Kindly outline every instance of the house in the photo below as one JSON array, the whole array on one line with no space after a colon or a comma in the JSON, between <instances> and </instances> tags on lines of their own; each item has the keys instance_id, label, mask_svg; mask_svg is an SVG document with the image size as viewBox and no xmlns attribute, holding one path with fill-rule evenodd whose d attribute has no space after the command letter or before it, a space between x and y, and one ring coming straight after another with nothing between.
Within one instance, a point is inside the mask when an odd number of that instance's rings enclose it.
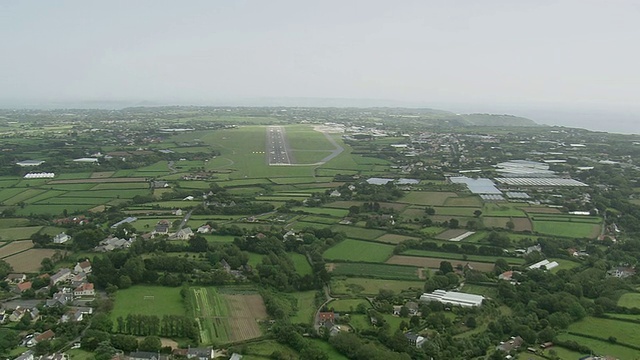
<instances>
[{"instance_id":1,"label":"house","mask_svg":"<svg viewBox=\"0 0 640 360\"><path fill-rule=\"evenodd\" d=\"M67 354L63 353L53 353L55 354L45 355L40 358L40 360L69 360L69 356Z\"/></svg>"},{"instance_id":2,"label":"house","mask_svg":"<svg viewBox=\"0 0 640 360\"><path fill-rule=\"evenodd\" d=\"M27 277L26 274L11 273L6 277L5 281L11 284L17 284L26 281Z\"/></svg>"},{"instance_id":3,"label":"house","mask_svg":"<svg viewBox=\"0 0 640 360\"><path fill-rule=\"evenodd\" d=\"M91 273L92 269L91 264L89 260L84 260L86 261L79 262L76 264L73 271L77 274L80 273L84 273L86 274Z\"/></svg>"},{"instance_id":4,"label":"house","mask_svg":"<svg viewBox=\"0 0 640 360\"><path fill-rule=\"evenodd\" d=\"M220 262L220 264L224 270L227 273L231 271L231 267L225 259L222 259Z\"/></svg>"},{"instance_id":5,"label":"house","mask_svg":"<svg viewBox=\"0 0 640 360\"><path fill-rule=\"evenodd\" d=\"M107 252L112 251L118 249L125 249L130 247L134 240L132 237L128 240L124 239L120 239L116 237L108 237L100 242L100 245L94 248L97 251L103 252Z\"/></svg>"},{"instance_id":6,"label":"house","mask_svg":"<svg viewBox=\"0 0 640 360\"><path fill-rule=\"evenodd\" d=\"M318 317L320 322L323 323L328 322L332 322L332 324L335 320L335 316L334 312L319 312Z\"/></svg>"},{"instance_id":7,"label":"house","mask_svg":"<svg viewBox=\"0 0 640 360\"><path fill-rule=\"evenodd\" d=\"M244 357L242 355L235 353L233 353L229 360L240 360Z\"/></svg>"},{"instance_id":8,"label":"house","mask_svg":"<svg viewBox=\"0 0 640 360\"><path fill-rule=\"evenodd\" d=\"M32 321L36 320L39 316L39 311L37 307L34 307L30 309L29 308L28 312L30 316Z\"/></svg>"},{"instance_id":9,"label":"house","mask_svg":"<svg viewBox=\"0 0 640 360\"><path fill-rule=\"evenodd\" d=\"M87 274L83 272L80 272L72 277L71 282L73 288L76 288L87 281Z\"/></svg>"},{"instance_id":10,"label":"house","mask_svg":"<svg viewBox=\"0 0 640 360\"><path fill-rule=\"evenodd\" d=\"M423 344L426 342L426 338L422 336L415 334L411 332L405 333L405 337L410 345L415 347L418 348L422 348Z\"/></svg>"},{"instance_id":11,"label":"house","mask_svg":"<svg viewBox=\"0 0 640 360\"><path fill-rule=\"evenodd\" d=\"M34 337L26 343L28 347L33 346L40 342L44 341L51 340L55 337L55 333L51 330L50 329Z\"/></svg>"},{"instance_id":12,"label":"house","mask_svg":"<svg viewBox=\"0 0 640 360\"><path fill-rule=\"evenodd\" d=\"M512 351L516 350L523 344L524 340L519 336L515 337L511 337L510 340L509 340L505 342L501 342L497 347L496 345L496 350L504 351L504 352L508 353Z\"/></svg>"},{"instance_id":13,"label":"house","mask_svg":"<svg viewBox=\"0 0 640 360\"><path fill-rule=\"evenodd\" d=\"M159 353L138 351L136 352L131 352L128 356L129 360L167 360L170 358L166 355L163 355Z\"/></svg>"},{"instance_id":14,"label":"house","mask_svg":"<svg viewBox=\"0 0 640 360\"><path fill-rule=\"evenodd\" d=\"M153 232L156 234L168 234L170 226L170 224L168 220L160 220L156 225Z\"/></svg>"},{"instance_id":15,"label":"house","mask_svg":"<svg viewBox=\"0 0 640 360\"><path fill-rule=\"evenodd\" d=\"M32 288L32 282L30 281L26 281L16 285L17 290L21 293Z\"/></svg>"},{"instance_id":16,"label":"house","mask_svg":"<svg viewBox=\"0 0 640 360\"><path fill-rule=\"evenodd\" d=\"M21 320L26 313L26 309L22 308L19 305L11 314L8 319L12 322L17 322Z\"/></svg>"},{"instance_id":17,"label":"house","mask_svg":"<svg viewBox=\"0 0 640 360\"><path fill-rule=\"evenodd\" d=\"M172 214L178 216L182 216L183 214L183 210L181 209L177 209L173 211Z\"/></svg>"},{"instance_id":18,"label":"house","mask_svg":"<svg viewBox=\"0 0 640 360\"><path fill-rule=\"evenodd\" d=\"M206 224L201 226L197 229L197 233L206 234L213 232L212 231L212 229L210 225Z\"/></svg>"},{"instance_id":19,"label":"house","mask_svg":"<svg viewBox=\"0 0 640 360\"><path fill-rule=\"evenodd\" d=\"M170 240L187 240L193 236L195 235L191 229L192 228L183 228L174 234L170 236L169 237Z\"/></svg>"},{"instance_id":20,"label":"house","mask_svg":"<svg viewBox=\"0 0 640 360\"><path fill-rule=\"evenodd\" d=\"M418 314L419 310L419 304L415 302L410 301L405 304L405 307L407 307L409 311L409 316L414 316Z\"/></svg>"},{"instance_id":21,"label":"house","mask_svg":"<svg viewBox=\"0 0 640 360\"><path fill-rule=\"evenodd\" d=\"M21 356L16 357L15 360L33 360L35 359L34 354L34 352L30 350L29 350L19 355Z\"/></svg>"},{"instance_id":22,"label":"house","mask_svg":"<svg viewBox=\"0 0 640 360\"><path fill-rule=\"evenodd\" d=\"M60 320L60 321L64 323L67 322L79 322L83 320L84 316L84 312L78 309L71 309L64 314L63 314Z\"/></svg>"},{"instance_id":23,"label":"house","mask_svg":"<svg viewBox=\"0 0 640 360\"><path fill-rule=\"evenodd\" d=\"M62 244L70 240L71 238L70 236L63 232L54 237L53 239L53 243L58 244Z\"/></svg>"},{"instance_id":24,"label":"house","mask_svg":"<svg viewBox=\"0 0 640 360\"><path fill-rule=\"evenodd\" d=\"M610 276L620 278L626 278L635 275L636 273L635 269L631 267L617 267L608 271L607 274Z\"/></svg>"},{"instance_id":25,"label":"house","mask_svg":"<svg viewBox=\"0 0 640 360\"><path fill-rule=\"evenodd\" d=\"M45 306L49 307L58 306L64 306L68 304L73 301L73 295L69 292L71 291L59 291L53 295L53 298L51 299L46 300L45 305Z\"/></svg>"},{"instance_id":26,"label":"house","mask_svg":"<svg viewBox=\"0 0 640 360\"><path fill-rule=\"evenodd\" d=\"M332 197L340 197L341 195L341 193L337 190L335 190L331 192L329 196Z\"/></svg>"},{"instance_id":27,"label":"house","mask_svg":"<svg viewBox=\"0 0 640 360\"><path fill-rule=\"evenodd\" d=\"M83 283L75 289L73 294L75 297L90 296L95 296L94 284L92 283Z\"/></svg>"},{"instance_id":28,"label":"house","mask_svg":"<svg viewBox=\"0 0 640 360\"><path fill-rule=\"evenodd\" d=\"M214 349L210 347L206 348L196 348L180 349L176 349L171 353L175 356L180 356L188 358L186 359L205 360L209 360L213 359L216 355Z\"/></svg>"},{"instance_id":29,"label":"house","mask_svg":"<svg viewBox=\"0 0 640 360\"><path fill-rule=\"evenodd\" d=\"M61 268L57 273L50 277L50 283L52 286L57 284L63 282L67 281L71 279L73 275L70 269L66 268Z\"/></svg>"},{"instance_id":30,"label":"house","mask_svg":"<svg viewBox=\"0 0 640 360\"><path fill-rule=\"evenodd\" d=\"M322 326L322 328L324 332L329 334L329 336L334 336L340 333L341 331L340 326L335 324L334 323L330 321L326 321Z\"/></svg>"}]
</instances>

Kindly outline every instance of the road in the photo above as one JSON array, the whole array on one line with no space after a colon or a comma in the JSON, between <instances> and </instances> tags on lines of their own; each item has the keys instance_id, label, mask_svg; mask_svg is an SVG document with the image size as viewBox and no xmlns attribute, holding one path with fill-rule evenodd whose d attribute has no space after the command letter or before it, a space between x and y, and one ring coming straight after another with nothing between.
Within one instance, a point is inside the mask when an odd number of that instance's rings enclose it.
<instances>
[{"instance_id":1,"label":"road","mask_svg":"<svg viewBox=\"0 0 640 360\"><path fill-rule=\"evenodd\" d=\"M285 130L283 126L269 126L267 129L267 138L266 145L267 161L269 165L290 165L294 162L292 154L287 142Z\"/></svg>"},{"instance_id":2,"label":"road","mask_svg":"<svg viewBox=\"0 0 640 360\"><path fill-rule=\"evenodd\" d=\"M190 218L194 209L192 209L186 214L179 226L177 230L178 231L182 229L186 224Z\"/></svg>"}]
</instances>

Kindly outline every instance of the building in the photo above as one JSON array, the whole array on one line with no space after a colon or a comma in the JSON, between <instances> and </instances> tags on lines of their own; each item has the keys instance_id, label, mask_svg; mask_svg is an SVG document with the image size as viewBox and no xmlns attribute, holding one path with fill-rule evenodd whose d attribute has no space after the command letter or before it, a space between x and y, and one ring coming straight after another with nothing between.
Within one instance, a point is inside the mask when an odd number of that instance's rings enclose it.
<instances>
[{"instance_id":1,"label":"building","mask_svg":"<svg viewBox=\"0 0 640 360\"><path fill-rule=\"evenodd\" d=\"M334 312L319 312L318 317L319 317L319 321L323 323L328 321L330 322L334 322L335 320L335 316Z\"/></svg>"},{"instance_id":2,"label":"building","mask_svg":"<svg viewBox=\"0 0 640 360\"><path fill-rule=\"evenodd\" d=\"M116 229L117 227L126 223L131 223L137 221L137 218L135 217L128 217L116 223L111 226L112 229Z\"/></svg>"},{"instance_id":3,"label":"building","mask_svg":"<svg viewBox=\"0 0 640 360\"><path fill-rule=\"evenodd\" d=\"M55 177L55 173L47 172L43 172L39 173L29 173L23 176L25 177L22 178L27 179L36 179L49 178L53 178Z\"/></svg>"},{"instance_id":4,"label":"building","mask_svg":"<svg viewBox=\"0 0 640 360\"><path fill-rule=\"evenodd\" d=\"M95 296L94 284L92 283L84 283L74 289L74 297L91 296Z\"/></svg>"},{"instance_id":5,"label":"building","mask_svg":"<svg viewBox=\"0 0 640 360\"><path fill-rule=\"evenodd\" d=\"M212 232L212 229L210 225L206 224L201 226L197 229L197 233L207 234Z\"/></svg>"},{"instance_id":6,"label":"building","mask_svg":"<svg viewBox=\"0 0 640 360\"><path fill-rule=\"evenodd\" d=\"M158 353L152 352L148 352L136 351L138 352L133 352L129 353L128 359L131 360L167 360L170 358L166 355L165 355Z\"/></svg>"},{"instance_id":7,"label":"building","mask_svg":"<svg viewBox=\"0 0 640 360\"><path fill-rule=\"evenodd\" d=\"M417 348L422 348L423 344L428 340L424 337L416 334L411 333L413 332L409 332L405 334L405 337L411 346L413 346Z\"/></svg>"},{"instance_id":8,"label":"building","mask_svg":"<svg viewBox=\"0 0 640 360\"><path fill-rule=\"evenodd\" d=\"M194 234L191 228L184 228L175 233L170 236L169 237L170 240L187 240L191 238Z\"/></svg>"},{"instance_id":9,"label":"building","mask_svg":"<svg viewBox=\"0 0 640 360\"><path fill-rule=\"evenodd\" d=\"M54 237L53 239L53 243L58 244L62 244L70 240L71 238L70 236L63 232Z\"/></svg>"},{"instance_id":10,"label":"building","mask_svg":"<svg viewBox=\"0 0 640 360\"><path fill-rule=\"evenodd\" d=\"M50 283L51 285L55 285L59 283L67 281L71 279L73 275L70 269L66 268L62 268L55 274L50 277Z\"/></svg>"},{"instance_id":11,"label":"building","mask_svg":"<svg viewBox=\"0 0 640 360\"><path fill-rule=\"evenodd\" d=\"M78 274L79 273L84 273L86 274L91 273L92 267L91 269L91 264L89 260L84 260L86 261L79 262L75 265L74 269L74 273Z\"/></svg>"},{"instance_id":12,"label":"building","mask_svg":"<svg viewBox=\"0 0 640 360\"><path fill-rule=\"evenodd\" d=\"M11 273L10 275L9 273L5 280L9 283L16 284L26 281L27 277L26 274Z\"/></svg>"},{"instance_id":13,"label":"building","mask_svg":"<svg viewBox=\"0 0 640 360\"><path fill-rule=\"evenodd\" d=\"M420 297L420 301L426 302L435 301L442 302L440 303L455 305L465 307L469 307L478 306L482 305L482 301L484 300L484 296L464 293L451 291L440 290L436 290L431 293L423 293Z\"/></svg>"},{"instance_id":14,"label":"building","mask_svg":"<svg viewBox=\"0 0 640 360\"><path fill-rule=\"evenodd\" d=\"M546 270L550 270L560 265L556 261L550 262L550 261L546 259L529 266L528 269L541 269L543 265L544 266Z\"/></svg>"},{"instance_id":15,"label":"building","mask_svg":"<svg viewBox=\"0 0 640 360\"><path fill-rule=\"evenodd\" d=\"M30 281L26 281L16 285L17 291L21 293L32 288L32 282Z\"/></svg>"},{"instance_id":16,"label":"building","mask_svg":"<svg viewBox=\"0 0 640 360\"><path fill-rule=\"evenodd\" d=\"M15 163L19 166L24 167L29 167L38 166L44 163L46 161L34 160L25 160Z\"/></svg>"}]
</instances>

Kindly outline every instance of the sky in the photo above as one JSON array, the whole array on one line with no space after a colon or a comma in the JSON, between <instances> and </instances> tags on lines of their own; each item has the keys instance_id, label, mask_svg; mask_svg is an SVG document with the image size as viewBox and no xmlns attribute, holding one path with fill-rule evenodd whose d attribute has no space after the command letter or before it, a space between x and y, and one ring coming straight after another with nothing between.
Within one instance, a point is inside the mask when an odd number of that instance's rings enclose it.
<instances>
[{"instance_id":1,"label":"sky","mask_svg":"<svg viewBox=\"0 0 640 360\"><path fill-rule=\"evenodd\" d=\"M166 104L275 104L283 98L294 104L297 99L338 99L343 103L388 106L418 106L468 112L506 112L527 116L539 122L608 129L619 132L640 132L640 105L638 101L640 50L640 2L633 0L514 1L510 0L324 1L221 1L63 1L1 0L0 5L0 104L10 105L114 101Z\"/></svg>"}]
</instances>

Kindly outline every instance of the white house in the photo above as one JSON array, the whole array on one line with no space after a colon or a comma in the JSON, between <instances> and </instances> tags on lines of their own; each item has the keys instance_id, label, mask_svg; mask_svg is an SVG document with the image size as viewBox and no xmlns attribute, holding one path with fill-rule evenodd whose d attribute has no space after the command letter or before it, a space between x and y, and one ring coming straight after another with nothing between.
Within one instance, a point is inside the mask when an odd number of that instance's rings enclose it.
<instances>
[{"instance_id":1,"label":"white house","mask_svg":"<svg viewBox=\"0 0 640 360\"><path fill-rule=\"evenodd\" d=\"M91 272L92 268L91 269L91 264L89 260L85 260L85 261L77 263L74 268L74 273L82 273L80 272L87 274Z\"/></svg>"},{"instance_id":2,"label":"white house","mask_svg":"<svg viewBox=\"0 0 640 360\"><path fill-rule=\"evenodd\" d=\"M74 295L75 297L88 296L94 296L95 292L93 283L83 283L74 290Z\"/></svg>"},{"instance_id":3,"label":"white house","mask_svg":"<svg viewBox=\"0 0 640 360\"><path fill-rule=\"evenodd\" d=\"M57 235L53 238L53 242L56 244L61 244L66 242L72 238L68 235L65 233L63 232Z\"/></svg>"}]
</instances>

